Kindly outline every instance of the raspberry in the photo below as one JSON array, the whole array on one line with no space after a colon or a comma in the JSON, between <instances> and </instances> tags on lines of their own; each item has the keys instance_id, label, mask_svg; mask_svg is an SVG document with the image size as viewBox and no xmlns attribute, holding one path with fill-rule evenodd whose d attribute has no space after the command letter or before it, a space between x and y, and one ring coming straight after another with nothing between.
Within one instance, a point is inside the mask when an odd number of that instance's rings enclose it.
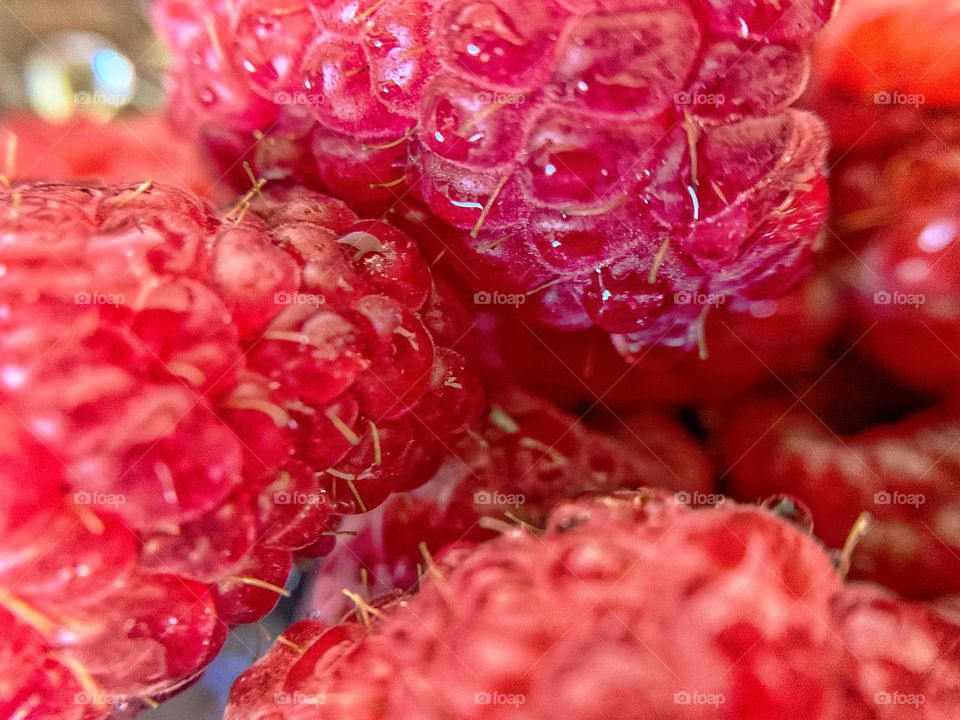
<instances>
[{"instance_id":1,"label":"raspberry","mask_svg":"<svg viewBox=\"0 0 960 720\"><path fill-rule=\"evenodd\" d=\"M960 283L960 266L953 256L960 199L957 168L947 159L960 144L956 128L960 99L953 81L957 57L946 49L953 45L960 14L942 3L862 0L847 4L820 45L813 102L829 119L840 150L831 186L837 201L830 226L846 253L836 250L837 264L852 287L856 319L863 333L862 346L898 380L937 394L960 385L960 363L956 362L960 339L960 318L955 297Z\"/></svg>"},{"instance_id":2,"label":"raspberry","mask_svg":"<svg viewBox=\"0 0 960 720\"><path fill-rule=\"evenodd\" d=\"M808 390L798 386L790 393L759 393L741 403L723 422L719 436L732 494L740 500L751 501L786 492L809 506L817 533L830 547L841 544L860 513L868 510L876 523L852 556L852 576L875 580L909 597L929 598L960 592L960 536L957 532L957 508L960 497L960 461L953 443L960 429L960 413L951 402L930 407L930 401L899 389L885 377L871 377L867 369L855 366L846 371L844 367Z\"/></svg>"},{"instance_id":3,"label":"raspberry","mask_svg":"<svg viewBox=\"0 0 960 720\"><path fill-rule=\"evenodd\" d=\"M308 621L292 628L289 638L235 683L227 720L306 717L339 718L549 718L562 707L566 716L595 720L618 718L878 718L868 671L882 659L875 652L862 658L840 637L851 625L846 588L823 548L806 533L762 509L728 504L716 509L689 511L654 493L628 498L596 498L558 506L542 535L516 530L474 549L454 552L430 568L419 594L380 609L361 603L354 623L332 628ZM925 689L956 712L955 686L948 683L958 666L953 654ZM893 626L877 640L896 648L913 634L911 627ZM944 622L936 629L944 649L960 640L960 628ZM903 614L923 615L908 606Z\"/></svg>"},{"instance_id":4,"label":"raspberry","mask_svg":"<svg viewBox=\"0 0 960 720\"><path fill-rule=\"evenodd\" d=\"M330 550L339 516L374 508L391 493L429 480L457 437L479 416L483 401L479 384L451 343L450 298L441 298L410 238L381 222L360 220L341 203L294 187L267 188L220 218L189 193L145 182L136 186L16 185L0 194L0 261L5 279L0 287L0 381L5 414L0 417L0 610L5 622L0 658L27 656L22 685L15 681L13 717L29 716L34 701L58 707L53 717L97 717L157 700L193 679L219 649L226 625L256 620L274 607L296 553L314 556ZM77 686L87 702L65 705L58 689ZM21 636L36 646L23 650Z\"/></svg>"},{"instance_id":5,"label":"raspberry","mask_svg":"<svg viewBox=\"0 0 960 720\"><path fill-rule=\"evenodd\" d=\"M145 178L187 189L211 199L218 199L220 194L207 168L198 162L194 148L182 137L173 133L162 118L147 116L123 117L102 125L78 116L65 125L50 124L28 114L7 116L0 123L0 157L7 158L13 167L0 166L0 171L10 180L95 180L110 184L141 182Z\"/></svg>"},{"instance_id":6,"label":"raspberry","mask_svg":"<svg viewBox=\"0 0 960 720\"><path fill-rule=\"evenodd\" d=\"M367 595L414 587L418 581L418 566L424 562L424 552L437 553L460 542L489 539L504 522L522 522L534 527L544 527L549 511L562 499L587 493L610 492L656 486L678 491L678 499L699 500L713 494L712 469L704 450L676 420L661 412L636 413L619 422L610 434L593 430L539 398L514 390L495 394L491 412L478 431L462 439L433 481L413 493L393 496L373 517L366 515L355 518L360 536L327 558L313 588L313 605L327 617L338 617L344 598L340 589L353 587Z\"/></svg>"},{"instance_id":7,"label":"raspberry","mask_svg":"<svg viewBox=\"0 0 960 720\"><path fill-rule=\"evenodd\" d=\"M831 0L803 0L787 4L693 0L684 3L620 1L608 8L556 0L533 4L510 0L403 0L244 2L165 0L155 13L158 31L174 49L172 114L181 128L200 137L226 167L245 156L267 175L317 183L359 206L389 207L412 192L449 226L441 237L465 267L464 279L482 290L526 294L525 315L550 328L568 330L597 326L634 344L695 345L705 307L676 300L679 294L700 293L752 299L778 297L805 275L826 203L824 173L825 133L817 118L789 108L807 83L809 41L833 10Z\"/></svg>"},{"instance_id":8,"label":"raspberry","mask_svg":"<svg viewBox=\"0 0 960 720\"><path fill-rule=\"evenodd\" d=\"M955 253L960 225L960 173L944 151L944 143L950 141L950 147L960 147L960 139L954 134L909 141L866 160L854 154L842 164L837 181L851 190L845 207L838 210L834 223L845 244L855 249L856 259L847 261L844 274L852 288L856 318L864 334L862 346L899 380L937 394L960 385L960 362L956 359L960 344L960 308L956 299L960 286L960 262Z\"/></svg>"},{"instance_id":9,"label":"raspberry","mask_svg":"<svg viewBox=\"0 0 960 720\"><path fill-rule=\"evenodd\" d=\"M613 407L630 407L638 404L701 405L729 402L772 375L783 376L815 370L826 365L828 347L838 336L842 319L839 287L828 275L821 274L780 299L738 303L736 309L721 305L714 314L706 331L703 358L672 347L620 348L628 353L626 358L611 345L609 337L596 329L574 333L559 333L540 330L501 314L482 314L477 324L487 349L483 357L489 373L544 394L567 408L598 403Z\"/></svg>"}]
</instances>

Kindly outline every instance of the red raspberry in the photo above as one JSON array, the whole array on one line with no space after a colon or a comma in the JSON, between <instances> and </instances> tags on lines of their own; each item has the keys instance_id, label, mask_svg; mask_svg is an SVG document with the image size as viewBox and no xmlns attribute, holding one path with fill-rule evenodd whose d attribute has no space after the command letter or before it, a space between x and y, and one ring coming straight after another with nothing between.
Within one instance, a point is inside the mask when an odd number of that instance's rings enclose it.
<instances>
[{"instance_id":1,"label":"red raspberry","mask_svg":"<svg viewBox=\"0 0 960 720\"><path fill-rule=\"evenodd\" d=\"M653 486L677 490L679 499L703 504L713 497L713 472L705 452L687 430L664 412L637 413L617 422L612 433L597 432L542 400L515 390L499 394L479 432L463 438L434 480L414 493L393 496L376 514L357 517L350 525L359 529L359 536L326 559L315 583L311 605L325 617L340 618L344 597L340 591L346 586L368 596L415 587L425 551L436 554L459 542L489 539L497 534L492 528L516 521L543 528L550 510L563 499L587 493L633 490Z\"/></svg>"},{"instance_id":2,"label":"red raspberry","mask_svg":"<svg viewBox=\"0 0 960 720\"><path fill-rule=\"evenodd\" d=\"M831 223L838 266L851 285L864 347L899 380L935 393L960 385L960 312L955 298L960 287L960 265L954 255L960 211L959 172L951 157L960 143L956 128L960 97L953 79L957 69L957 55L951 52L960 18L956 9L937 1L852 0L821 40L813 102L830 119L834 136L841 150L832 181L833 197L837 199Z\"/></svg>"},{"instance_id":3,"label":"red raspberry","mask_svg":"<svg viewBox=\"0 0 960 720\"><path fill-rule=\"evenodd\" d=\"M862 345L898 379L937 394L960 385L960 306L957 299L960 288L960 260L955 251L960 238L960 172L943 145L948 135L907 142L867 161L853 154L842 164L837 182L852 190L844 207L839 210L834 223L845 244L855 249L856 259L847 260L844 273L853 289L858 321L864 334ZM955 135L949 147L960 147L960 138Z\"/></svg>"},{"instance_id":4,"label":"red raspberry","mask_svg":"<svg viewBox=\"0 0 960 720\"><path fill-rule=\"evenodd\" d=\"M805 87L808 70L807 44L834 8L831 0L799 0L789 3L620 0L602 8L578 1L458 0L246 0L168 1L160 2L155 24L174 49L172 113L181 127L200 135L227 166L249 156L264 174L318 183L356 204L385 207L413 192L451 227L442 238L469 269L464 278L479 289L525 295L525 314L548 327L567 330L596 326L641 344L694 345L706 306L677 299L685 293L756 299L781 295L805 274L827 200L823 175L826 134L815 117L789 108Z\"/></svg>"},{"instance_id":5,"label":"red raspberry","mask_svg":"<svg viewBox=\"0 0 960 720\"><path fill-rule=\"evenodd\" d=\"M162 118L147 116L122 117L105 124L78 117L63 125L50 124L30 115L6 116L0 124L0 172L9 180L92 180L112 184L140 182L145 178L187 189L211 199L217 199L220 194L215 188L215 179L206 167L199 162L194 147L180 135L174 133Z\"/></svg>"},{"instance_id":6,"label":"red raspberry","mask_svg":"<svg viewBox=\"0 0 960 720\"><path fill-rule=\"evenodd\" d=\"M197 198L173 188L145 183L137 186L16 185L0 195L0 383L5 414L0 418L0 614L5 622L0 658L25 656L23 683L45 684L40 692L15 683L13 717L29 714L35 696L57 709L41 717L99 717L161 697L198 675L222 642L225 625L256 620L273 608L297 551L313 556L331 549L337 516L375 508L392 490L407 489L431 478L450 444L480 413L483 394L451 341L451 328L428 271L409 237L383 223L360 220L341 203L301 190L278 187L218 218ZM60 688L79 686L90 703L63 705Z\"/></svg>"},{"instance_id":7,"label":"red raspberry","mask_svg":"<svg viewBox=\"0 0 960 720\"><path fill-rule=\"evenodd\" d=\"M960 412L954 404L915 409L924 399L902 392L886 378L869 378L867 369L854 367L851 372L835 372L809 389L794 388L792 393L759 394L741 403L730 416L724 417L719 439L731 492L738 500L751 501L786 492L804 502L812 512L815 531L831 547L842 543L861 512L869 511L876 523L853 555L852 575L883 583L908 596L925 598L960 592L960 535L957 531L960 502L960 456L954 442L960 430Z\"/></svg>"},{"instance_id":8,"label":"red raspberry","mask_svg":"<svg viewBox=\"0 0 960 720\"><path fill-rule=\"evenodd\" d=\"M760 508L729 506L692 512L654 493L625 499L599 498L560 506L553 513L545 533L537 535L517 529L474 550L455 552L431 568L419 594L381 609L359 604L356 623L330 629L314 622L295 625L288 640L235 684L227 720L309 718L465 719L518 717L541 720L563 714L583 720L816 718L826 720L877 718L871 685L861 676L875 658L860 659L841 639L835 608L846 592L840 576L819 544L799 529ZM882 640L895 646L910 634L895 626ZM960 638L960 627L944 625L943 632L955 644ZM928 692L950 691L931 682Z\"/></svg>"}]
</instances>

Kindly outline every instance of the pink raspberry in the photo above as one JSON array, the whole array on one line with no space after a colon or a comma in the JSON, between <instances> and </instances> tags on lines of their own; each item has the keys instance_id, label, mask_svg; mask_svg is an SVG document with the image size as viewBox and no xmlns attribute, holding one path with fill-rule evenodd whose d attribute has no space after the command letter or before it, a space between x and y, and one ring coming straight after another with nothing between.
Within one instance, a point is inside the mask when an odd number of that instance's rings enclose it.
<instances>
[{"instance_id":1,"label":"pink raspberry","mask_svg":"<svg viewBox=\"0 0 960 720\"><path fill-rule=\"evenodd\" d=\"M472 550L461 549L428 568L419 594L379 607L360 602L353 623L331 628L311 621L293 627L287 639L235 684L227 720L314 718L472 719L519 717L540 720L556 716L558 707L569 717L587 720L681 719L768 720L772 718L871 719L879 717L869 673L885 660L882 652L854 652L856 622L848 608L858 605L821 546L806 533L762 509L731 504L693 512L653 492L625 498L602 497L565 504L555 509L542 535L518 529ZM884 668L895 681L931 669L939 648L946 651L960 640L960 626L933 622L921 610L903 603L904 624L885 623L883 633L865 641L882 645L905 666ZM940 659L942 667L923 689L943 702L944 718L958 710L954 679L959 664L954 650ZM931 638L927 657L907 668L911 652L902 645Z\"/></svg>"},{"instance_id":2,"label":"pink raspberry","mask_svg":"<svg viewBox=\"0 0 960 720\"><path fill-rule=\"evenodd\" d=\"M901 390L886 377L878 377L862 366L840 367L805 390L800 381L788 392L758 393L740 403L731 414L723 416L718 437L732 496L750 502L786 492L809 506L817 535L832 547L841 545L861 512L870 512L875 523L852 556L852 575L884 584L909 597L929 598L960 593L960 535L957 531L957 510L960 499L960 456L954 443L960 428L960 411L955 402L944 402L930 408L928 399Z\"/></svg>"},{"instance_id":3,"label":"pink raspberry","mask_svg":"<svg viewBox=\"0 0 960 720\"><path fill-rule=\"evenodd\" d=\"M526 316L561 331L597 326L636 345L695 345L709 304L683 301L684 297L774 298L805 275L826 204L824 129L816 117L790 108L807 83L809 41L833 10L832 0L801 0L789 3L620 0L602 7L581 1L457 0L286 0L282 3L167 0L158 4L156 26L174 49L172 114L181 127L199 136L227 168L246 156L265 174L319 184L360 207L388 208L412 193L448 225L439 238L466 269L464 279L480 290L524 295Z\"/></svg>"},{"instance_id":4,"label":"pink raspberry","mask_svg":"<svg viewBox=\"0 0 960 720\"><path fill-rule=\"evenodd\" d=\"M16 185L0 194L0 383L4 412L0 421L0 615L5 623L0 658L22 667L22 679L10 680L13 718L30 711L37 697L51 709L41 717L98 718L157 700L196 677L217 651L227 625L257 620L274 607L297 553L316 556L331 549L338 516L374 509L393 490L408 489L431 478L450 444L478 417L484 401L477 381L454 346L461 333L409 236L380 222L360 220L340 202L285 186L263 191L220 218L189 193L147 182L136 186ZM88 701L64 703L72 686Z\"/></svg>"},{"instance_id":5,"label":"pink raspberry","mask_svg":"<svg viewBox=\"0 0 960 720\"><path fill-rule=\"evenodd\" d=\"M489 539L507 524L519 522L542 528L551 509L566 498L591 493L606 493L650 487L670 488L681 501L701 504L714 497L713 470L705 451L681 424L664 412L636 412L612 423L610 432L600 432L538 398L516 390L501 391L493 396L492 410L477 432L463 438L432 481L413 493L395 495L374 514L357 517L349 523L360 535L327 557L314 583L311 606L325 617L340 617L344 599L342 588L353 588L368 597L416 586L425 553L438 554L459 543Z\"/></svg>"}]
</instances>

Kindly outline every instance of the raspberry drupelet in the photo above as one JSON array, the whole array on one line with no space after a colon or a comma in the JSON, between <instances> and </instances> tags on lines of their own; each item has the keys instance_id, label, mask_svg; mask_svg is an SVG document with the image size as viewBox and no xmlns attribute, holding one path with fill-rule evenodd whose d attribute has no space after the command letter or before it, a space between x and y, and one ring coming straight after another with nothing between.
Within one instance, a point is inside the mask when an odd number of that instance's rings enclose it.
<instances>
[{"instance_id":1,"label":"raspberry drupelet","mask_svg":"<svg viewBox=\"0 0 960 720\"><path fill-rule=\"evenodd\" d=\"M689 502L715 497L711 464L704 449L685 427L666 411L632 412L603 431L559 410L551 402L511 387L490 392L491 410L476 431L461 439L434 479L414 492L395 494L374 513L349 519L344 526L358 533L325 558L314 580L310 603L316 617L340 619L346 598L341 589L352 589L365 598L415 587L426 558L459 543L489 539L507 524L518 523L541 528L553 507L568 498L586 494L631 491L654 486L672 490Z\"/></svg>"}]
</instances>

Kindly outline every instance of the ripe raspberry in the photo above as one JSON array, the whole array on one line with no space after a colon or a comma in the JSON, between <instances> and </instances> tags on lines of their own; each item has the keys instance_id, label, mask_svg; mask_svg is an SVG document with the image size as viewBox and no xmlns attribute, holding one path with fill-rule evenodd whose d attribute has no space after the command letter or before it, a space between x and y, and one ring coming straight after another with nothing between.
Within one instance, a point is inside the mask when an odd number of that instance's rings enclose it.
<instances>
[{"instance_id":1,"label":"ripe raspberry","mask_svg":"<svg viewBox=\"0 0 960 720\"><path fill-rule=\"evenodd\" d=\"M739 303L736 309L720 306L705 331L705 359L675 348L659 347L636 349L625 358L612 347L608 336L597 330L569 333L542 331L501 314L485 313L477 320L481 336L487 339L483 358L489 373L546 395L568 409L599 402L606 406L621 407L640 404L701 405L728 402L772 375L789 375L818 369L825 364L829 346L838 336L842 319L839 286L826 274L813 278L794 291L778 299Z\"/></svg>"},{"instance_id":2,"label":"ripe raspberry","mask_svg":"<svg viewBox=\"0 0 960 720\"><path fill-rule=\"evenodd\" d=\"M924 0L856 0L846 5L820 44L813 102L830 120L834 136L841 150L831 184L835 205L830 229L841 239L836 245L836 261L853 288L854 305L863 336L861 345L897 379L936 394L960 385L960 312L955 301L960 284L960 265L954 256L960 200L957 190L960 173L950 159L960 142L956 127L960 96L952 79L956 72L956 54L951 52L960 15L946 4Z\"/></svg>"},{"instance_id":3,"label":"ripe raspberry","mask_svg":"<svg viewBox=\"0 0 960 720\"><path fill-rule=\"evenodd\" d=\"M49 124L29 114L6 116L0 124L0 171L9 181L64 180L94 180L109 184L117 184L139 182L146 178L188 189L211 200L218 199L224 191L215 187L215 179L206 167L199 162L194 147L181 136L173 132L162 118L147 116L122 117L104 125L79 117L64 125Z\"/></svg>"},{"instance_id":4,"label":"ripe raspberry","mask_svg":"<svg viewBox=\"0 0 960 720\"><path fill-rule=\"evenodd\" d=\"M289 176L321 185L356 204L386 207L413 192L450 227L442 239L466 267L464 278L481 290L526 294L525 314L547 327L568 330L597 326L637 344L695 344L705 306L678 300L679 295L699 293L751 299L777 297L805 275L827 199L823 176L826 134L814 116L789 108L807 83L809 41L833 10L831 0L802 0L786 4L617 0L612 7L556 0L532 4L509 0L286 0L282 3L166 0L156 11L156 26L174 50L172 115L181 127L198 135L227 166L247 156L268 176Z\"/></svg>"},{"instance_id":5,"label":"ripe raspberry","mask_svg":"<svg viewBox=\"0 0 960 720\"><path fill-rule=\"evenodd\" d=\"M359 220L343 204L302 190L279 187L219 218L195 197L173 188L145 183L138 186L18 185L0 194L0 382L6 415L0 416L0 613L9 629L0 641L0 658L29 657L22 685L15 683L13 717L30 715L37 698L57 708L49 717L100 717L159 698L193 679L215 654L228 624L257 620L274 606L297 552L315 556L330 549L337 516L374 508L393 490L410 488L431 478L451 444L482 410L480 386L454 348L451 320L411 239L383 223ZM89 701L63 706L60 688L79 686Z\"/></svg>"},{"instance_id":6,"label":"ripe raspberry","mask_svg":"<svg viewBox=\"0 0 960 720\"><path fill-rule=\"evenodd\" d=\"M836 372L810 389L794 388L793 393L759 394L741 403L723 422L719 440L732 495L747 502L786 492L809 506L818 536L830 547L841 544L860 513L868 510L876 523L853 555L852 575L884 584L907 596L928 598L960 591L960 535L957 531L960 502L960 457L954 444L960 428L960 411L952 404L924 408L925 399L900 391L886 378L869 378L867 369L853 366L850 372Z\"/></svg>"},{"instance_id":7,"label":"ripe raspberry","mask_svg":"<svg viewBox=\"0 0 960 720\"><path fill-rule=\"evenodd\" d=\"M358 528L359 536L326 558L314 586L311 606L327 618L341 617L345 586L367 596L415 587L425 551L436 554L457 543L490 539L504 523L520 522L543 528L550 510L564 499L586 493L605 493L656 486L678 491L680 499L699 502L713 493L712 469L704 450L678 422L665 413L649 412L630 415L609 433L595 431L540 399L515 390L496 394L490 414L477 432L463 438L435 478L416 492L394 496L374 514L357 517L350 526Z\"/></svg>"},{"instance_id":8,"label":"ripe raspberry","mask_svg":"<svg viewBox=\"0 0 960 720\"><path fill-rule=\"evenodd\" d=\"M960 172L943 143L960 149L960 138L955 132L952 139L945 135L905 142L867 160L854 153L842 163L837 181L853 191L833 222L845 245L854 249L857 257L846 261L845 276L852 287L856 316L864 334L862 346L900 380L937 394L960 385L960 306L957 299L960 292L960 262L955 251L960 230Z\"/></svg>"},{"instance_id":9,"label":"ripe raspberry","mask_svg":"<svg viewBox=\"0 0 960 720\"><path fill-rule=\"evenodd\" d=\"M293 718L420 719L551 718L562 708L566 716L587 720L816 718L826 720L878 718L871 687L861 675L877 656L861 660L841 639L835 608L847 591L824 550L804 532L762 509L729 505L693 512L652 493L627 499L599 498L559 506L541 536L517 530L473 550L454 552L431 569L419 595L380 609L360 604L356 623L334 628L307 622L294 627L289 638L235 684L227 720L257 720ZM897 645L907 634L895 626L883 642ZM960 639L960 627L943 625L954 644Z\"/></svg>"}]
</instances>

